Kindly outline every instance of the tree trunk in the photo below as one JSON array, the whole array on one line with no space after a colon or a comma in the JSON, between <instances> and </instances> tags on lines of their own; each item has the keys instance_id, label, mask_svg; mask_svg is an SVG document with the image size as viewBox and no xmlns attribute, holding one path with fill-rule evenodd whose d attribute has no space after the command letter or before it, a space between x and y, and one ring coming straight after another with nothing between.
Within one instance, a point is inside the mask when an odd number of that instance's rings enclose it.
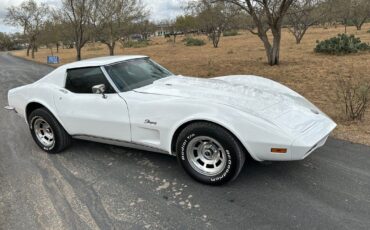
<instances>
[{"instance_id":1,"label":"tree trunk","mask_svg":"<svg viewBox=\"0 0 370 230\"><path fill-rule=\"evenodd\" d=\"M31 44L30 42L27 48L27 55L26 53L27 57L28 57L30 53L31 45Z\"/></svg>"},{"instance_id":2,"label":"tree trunk","mask_svg":"<svg viewBox=\"0 0 370 230\"><path fill-rule=\"evenodd\" d=\"M96 43L96 39L94 35L92 38L92 47L95 48Z\"/></svg>"},{"instance_id":3,"label":"tree trunk","mask_svg":"<svg viewBox=\"0 0 370 230\"><path fill-rule=\"evenodd\" d=\"M218 46L220 39L221 33L217 31L214 31L212 34L212 38L213 46L214 48L218 48Z\"/></svg>"},{"instance_id":4,"label":"tree trunk","mask_svg":"<svg viewBox=\"0 0 370 230\"><path fill-rule=\"evenodd\" d=\"M296 43L298 46L301 42L301 39L303 38L297 37L296 38Z\"/></svg>"},{"instance_id":5,"label":"tree trunk","mask_svg":"<svg viewBox=\"0 0 370 230\"><path fill-rule=\"evenodd\" d=\"M109 54L110 56L114 56L114 47L111 46L107 46L109 47Z\"/></svg>"},{"instance_id":6,"label":"tree trunk","mask_svg":"<svg viewBox=\"0 0 370 230\"><path fill-rule=\"evenodd\" d=\"M268 38L267 34L260 35L260 39L262 40L264 44L267 57L268 63L270 66L279 65L280 63L280 53L281 33L281 29L275 28L273 30L272 28L273 39L273 43L271 47L271 45L268 39Z\"/></svg>"},{"instance_id":7,"label":"tree trunk","mask_svg":"<svg viewBox=\"0 0 370 230\"><path fill-rule=\"evenodd\" d=\"M81 46L76 44L75 48L76 46L77 57L76 55L76 60L79 61L81 60L81 48L83 47L79 47Z\"/></svg>"},{"instance_id":8,"label":"tree trunk","mask_svg":"<svg viewBox=\"0 0 370 230\"><path fill-rule=\"evenodd\" d=\"M107 44L108 48L109 48L109 52L110 56L114 56L114 54L115 42L110 43L112 44Z\"/></svg>"},{"instance_id":9,"label":"tree trunk","mask_svg":"<svg viewBox=\"0 0 370 230\"><path fill-rule=\"evenodd\" d=\"M259 35L259 36L262 41L264 45L268 63L270 66L279 65L280 61L280 50L281 34L278 32L273 32L274 37L272 47L271 45L266 34Z\"/></svg>"},{"instance_id":10,"label":"tree trunk","mask_svg":"<svg viewBox=\"0 0 370 230\"><path fill-rule=\"evenodd\" d=\"M366 21L367 21L368 17L364 17L366 18L362 18L364 19L360 21L359 20L358 25L356 25L357 30L361 30L362 28L362 27Z\"/></svg>"},{"instance_id":11,"label":"tree trunk","mask_svg":"<svg viewBox=\"0 0 370 230\"><path fill-rule=\"evenodd\" d=\"M274 41L274 43L272 47L270 44L264 44L267 57L268 64L271 66L278 65L280 64L280 41Z\"/></svg>"},{"instance_id":12,"label":"tree trunk","mask_svg":"<svg viewBox=\"0 0 370 230\"><path fill-rule=\"evenodd\" d=\"M304 36L308 28L306 30L305 28L302 32L301 30L301 33L294 37L296 37L296 44L300 44L302 39L303 39Z\"/></svg>"},{"instance_id":13,"label":"tree trunk","mask_svg":"<svg viewBox=\"0 0 370 230\"><path fill-rule=\"evenodd\" d=\"M271 66L275 65L279 65L280 63L280 49L281 37L280 32L279 34L274 36L273 41L272 51L271 58L269 63Z\"/></svg>"},{"instance_id":14,"label":"tree trunk","mask_svg":"<svg viewBox=\"0 0 370 230\"><path fill-rule=\"evenodd\" d=\"M32 45L32 49L31 56L33 60L35 57L35 48L36 50L35 45Z\"/></svg>"},{"instance_id":15,"label":"tree trunk","mask_svg":"<svg viewBox=\"0 0 370 230\"><path fill-rule=\"evenodd\" d=\"M58 43L57 41L56 46L57 53L59 53L59 41Z\"/></svg>"},{"instance_id":16,"label":"tree trunk","mask_svg":"<svg viewBox=\"0 0 370 230\"><path fill-rule=\"evenodd\" d=\"M271 49L272 51L271 45L266 34L260 34L258 35L261 40L263 43L265 50L268 63L270 63L271 53Z\"/></svg>"}]
</instances>

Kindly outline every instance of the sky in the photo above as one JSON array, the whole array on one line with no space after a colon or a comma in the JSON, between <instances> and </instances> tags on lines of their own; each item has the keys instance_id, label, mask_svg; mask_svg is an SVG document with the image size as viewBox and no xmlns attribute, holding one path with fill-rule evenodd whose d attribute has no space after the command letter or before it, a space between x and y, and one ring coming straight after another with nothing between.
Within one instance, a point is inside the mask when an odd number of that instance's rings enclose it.
<instances>
[{"instance_id":1,"label":"sky","mask_svg":"<svg viewBox=\"0 0 370 230\"><path fill-rule=\"evenodd\" d=\"M147 6L151 13L150 19L154 21L159 21L167 19L171 19L183 13L182 6L188 0L142 0ZM22 3L24 0L0 0L0 32L4 32L8 33L17 32L21 30L20 28L17 28L7 25L3 22L3 18L5 17L8 7L15 5L16 6ZM47 3L50 7L56 7L60 6L62 0L35 0L38 2L43 2Z\"/></svg>"}]
</instances>

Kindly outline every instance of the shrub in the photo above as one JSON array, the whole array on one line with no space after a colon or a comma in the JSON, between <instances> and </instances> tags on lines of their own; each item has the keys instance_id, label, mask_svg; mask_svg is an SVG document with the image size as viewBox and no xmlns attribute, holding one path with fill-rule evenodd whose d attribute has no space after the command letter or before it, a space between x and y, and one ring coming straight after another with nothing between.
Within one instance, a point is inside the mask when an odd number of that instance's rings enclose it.
<instances>
[{"instance_id":1,"label":"shrub","mask_svg":"<svg viewBox=\"0 0 370 230\"><path fill-rule=\"evenodd\" d=\"M336 78L336 82L337 86L336 90L337 94L337 101L341 109L344 114L346 119L350 121L358 120L362 120L367 110L370 100L370 85L368 81L364 80L354 80L353 78L340 76Z\"/></svg>"},{"instance_id":2,"label":"shrub","mask_svg":"<svg viewBox=\"0 0 370 230\"><path fill-rule=\"evenodd\" d=\"M366 43L362 43L360 39L361 38L357 38L353 35L348 36L347 34L340 34L336 37L334 37L327 40L321 41L317 41L317 46L316 44L315 52L319 53L334 54L338 55L341 54L357 53L359 51L365 51L370 50L370 46Z\"/></svg>"},{"instance_id":3,"label":"shrub","mask_svg":"<svg viewBox=\"0 0 370 230\"><path fill-rule=\"evenodd\" d=\"M188 46L202 46L206 44L204 40L195 38L187 37L188 38L184 38L183 41L184 43L185 41L185 45Z\"/></svg>"},{"instance_id":4,"label":"shrub","mask_svg":"<svg viewBox=\"0 0 370 230\"><path fill-rule=\"evenodd\" d=\"M142 40L138 41L126 41L124 44L125 47L130 48L138 48L147 47L149 44L150 43L146 40Z\"/></svg>"},{"instance_id":5,"label":"shrub","mask_svg":"<svg viewBox=\"0 0 370 230\"><path fill-rule=\"evenodd\" d=\"M224 37L229 36L237 36L238 35L238 31L236 30L228 30L230 31L225 31L223 32L223 36L226 36Z\"/></svg>"},{"instance_id":6,"label":"shrub","mask_svg":"<svg viewBox=\"0 0 370 230\"><path fill-rule=\"evenodd\" d=\"M367 33L370 33L370 30L368 30Z\"/></svg>"}]
</instances>

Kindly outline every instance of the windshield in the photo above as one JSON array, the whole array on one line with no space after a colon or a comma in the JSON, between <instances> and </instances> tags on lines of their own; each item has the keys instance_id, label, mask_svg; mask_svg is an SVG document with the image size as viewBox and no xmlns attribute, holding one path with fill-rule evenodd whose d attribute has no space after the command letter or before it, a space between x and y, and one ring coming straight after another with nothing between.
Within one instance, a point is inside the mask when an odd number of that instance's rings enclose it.
<instances>
[{"instance_id":1,"label":"windshield","mask_svg":"<svg viewBox=\"0 0 370 230\"><path fill-rule=\"evenodd\" d=\"M117 87L121 92L125 92L151 84L155 81L159 79L167 77L173 74L159 65L152 61L148 58L142 58L140 59L136 59L130 60L107 66L105 68L111 78Z\"/></svg>"}]
</instances>

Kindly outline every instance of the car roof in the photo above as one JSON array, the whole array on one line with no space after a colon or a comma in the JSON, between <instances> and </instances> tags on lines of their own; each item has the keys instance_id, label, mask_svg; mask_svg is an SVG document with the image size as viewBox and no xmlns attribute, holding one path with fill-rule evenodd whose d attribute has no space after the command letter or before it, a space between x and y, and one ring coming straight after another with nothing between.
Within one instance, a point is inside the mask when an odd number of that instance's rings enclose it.
<instances>
[{"instance_id":1,"label":"car roof","mask_svg":"<svg viewBox=\"0 0 370 230\"><path fill-rule=\"evenodd\" d=\"M76 68L88 67L97 66L102 66L111 64L123 61L125 61L140 58L147 58L147 56L141 55L122 55L118 56L108 56L93 58L75 62L64 65L63 67L67 69Z\"/></svg>"}]
</instances>

